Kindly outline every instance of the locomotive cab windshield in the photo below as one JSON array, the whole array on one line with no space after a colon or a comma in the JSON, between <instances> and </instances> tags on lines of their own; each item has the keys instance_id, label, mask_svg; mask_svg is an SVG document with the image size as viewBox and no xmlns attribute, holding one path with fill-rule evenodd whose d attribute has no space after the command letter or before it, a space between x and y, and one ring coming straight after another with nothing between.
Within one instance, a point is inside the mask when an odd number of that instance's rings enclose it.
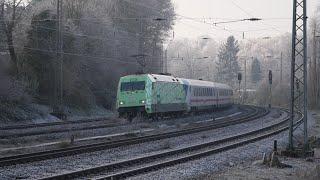
<instances>
[{"instance_id":1,"label":"locomotive cab windshield","mask_svg":"<svg viewBox=\"0 0 320 180\"><path fill-rule=\"evenodd\" d=\"M120 90L121 88L121 92L130 91L138 91L145 90L145 81L137 81L133 82L122 82L121 85Z\"/></svg>"}]
</instances>

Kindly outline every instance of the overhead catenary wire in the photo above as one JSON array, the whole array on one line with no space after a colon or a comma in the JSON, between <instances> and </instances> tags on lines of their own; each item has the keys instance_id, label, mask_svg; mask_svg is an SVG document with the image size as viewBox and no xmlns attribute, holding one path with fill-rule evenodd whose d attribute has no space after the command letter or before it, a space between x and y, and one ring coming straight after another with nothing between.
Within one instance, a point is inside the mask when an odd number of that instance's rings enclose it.
<instances>
[{"instance_id":1,"label":"overhead catenary wire","mask_svg":"<svg viewBox=\"0 0 320 180\"><path fill-rule=\"evenodd\" d=\"M102 38L97 36L93 36L82 34L73 34L74 35L86 37L101 40L108 40L108 38ZM110 17L115 19L119 18L118 19L137 20L137 18L135 17L123 17L125 18L119 17ZM236 30L231 30L224 27L221 28L218 26L216 26L220 28L215 28L218 30L226 31L230 33L233 33L231 32ZM153 19L153 16L152 18L150 17L143 17L140 19L147 19L145 20ZM197 20L197 18L194 18L190 17L183 17L186 19L192 19ZM137 4L142 5L141 3L136 3L131 1L128 3L133 3ZM143 7L150 8L149 6L143 5ZM257 29L257 31L262 30L267 30L265 29ZM215 23L208 23L206 24L212 25ZM228 23L226 22L221 22L221 24ZM234 19L234 21L240 21L235 19ZM244 32L239 30L238 32ZM199 19L204 19L202 18L198 18ZM155 10L157 9L151 8ZM99 18L95 18L93 19L97 19ZM70 32L66 32L64 33L68 33ZM89 17L88 20L90 19ZM250 30L253 31L255 30ZM69 33L71 34L73 33Z\"/></svg>"},{"instance_id":2,"label":"overhead catenary wire","mask_svg":"<svg viewBox=\"0 0 320 180\"><path fill-rule=\"evenodd\" d=\"M128 56L119 57L115 56L93 56L85 54L76 53L64 52L60 52L51 50L47 50L36 48L29 47L25 46L17 46L13 45L10 47L14 47L24 49L22 48L29 50L41 52L50 53L57 54L55 53L60 53L65 55L74 56L85 58L89 58L96 59L107 60L100 63L104 63L112 61L112 62L123 63L129 64L140 65L135 61L136 62L125 61L121 59L129 59L127 58L135 59L135 58ZM154 58L154 57L151 59L158 59L161 57L157 58Z\"/></svg>"},{"instance_id":3,"label":"overhead catenary wire","mask_svg":"<svg viewBox=\"0 0 320 180\"><path fill-rule=\"evenodd\" d=\"M254 17L253 14L252 14L240 6L232 0L231 1L231 3L243 12L249 16L247 17ZM274 30L278 32L283 32L279 30L275 27L271 25L264 22L261 22L261 23L266 25L270 27Z\"/></svg>"},{"instance_id":4,"label":"overhead catenary wire","mask_svg":"<svg viewBox=\"0 0 320 180\"><path fill-rule=\"evenodd\" d=\"M151 20L156 18L156 16L152 17L113 17L99 18L93 17L95 18L82 18L84 19L84 20L101 19L115 19L134 20L144 19L147 20ZM269 29L267 28L251 30L233 30L225 27L221 27L219 28L215 28L216 30L220 30L230 32L228 33L237 32L244 32L261 31L265 31ZM225 18L221 18L219 19L224 19L229 20L227 21L214 22L210 23L204 22L206 24L210 25L214 25L217 27L218 24L225 24L235 22L240 22L244 20L242 19L231 19ZM142 7L150 9L154 11L155 13L160 15L162 16L164 15L160 13L154 8L140 3L124 0L129 3L133 3ZM192 20L203 19L205 18L200 18L188 17L177 14L177 16L181 16L179 17L181 18ZM247 12L242 8L240 6L233 2L233 4L243 11L247 13L245 14L251 15L253 15ZM289 19L287 18L265 18L268 19ZM74 18L75 21L76 20L82 20L80 19ZM273 27L271 27L271 29L276 29ZM49 20L55 20L53 19L46 19ZM73 18L69 18L72 19L73 19ZM207 18L210 19L212 18ZM197 21L200 22L202 21Z\"/></svg>"}]
</instances>

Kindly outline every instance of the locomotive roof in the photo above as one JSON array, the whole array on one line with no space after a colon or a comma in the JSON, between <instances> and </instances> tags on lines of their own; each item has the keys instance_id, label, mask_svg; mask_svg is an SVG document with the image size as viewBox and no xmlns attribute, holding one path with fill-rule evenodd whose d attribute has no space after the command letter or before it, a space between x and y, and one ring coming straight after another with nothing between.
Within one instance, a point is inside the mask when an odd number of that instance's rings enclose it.
<instances>
[{"instance_id":1,"label":"locomotive roof","mask_svg":"<svg viewBox=\"0 0 320 180\"><path fill-rule=\"evenodd\" d=\"M172 76L164 75L154 74L150 74L148 75L153 82L175 82L182 83L180 78L179 78Z\"/></svg>"},{"instance_id":2,"label":"locomotive roof","mask_svg":"<svg viewBox=\"0 0 320 180\"><path fill-rule=\"evenodd\" d=\"M231 87L225 84L208 81L198 80L189 79L179 78L173 76L154 74L148 74L148 75L153 82L177 82L193 86L206 87L213 87L223 89L231 89Z\"/></svg>"}]
</instances>

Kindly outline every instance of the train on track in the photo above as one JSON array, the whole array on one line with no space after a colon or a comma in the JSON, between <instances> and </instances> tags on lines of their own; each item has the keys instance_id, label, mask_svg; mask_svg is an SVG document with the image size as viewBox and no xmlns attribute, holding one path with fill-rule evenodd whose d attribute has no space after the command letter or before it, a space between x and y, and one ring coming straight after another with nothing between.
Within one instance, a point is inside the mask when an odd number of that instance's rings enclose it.
<instances>
[{"instance_id":1,"label":"train on track","mask_svg":"<svg viewBox=\"0 0 320 180\"><path fill-rule=\"evenodd\" d=\"M208 81L179 78L170 75L148 74L141 74L137 75L130 75L121 77L118 85L116 106L119 113L119 117L128 119L130 121L137 116L140 117L156 118L167 116L175 116L192 112L214 110L220 108L231 106L233 103L233 91L231 87L227 85Z\"/></svg>"}]
</instances>

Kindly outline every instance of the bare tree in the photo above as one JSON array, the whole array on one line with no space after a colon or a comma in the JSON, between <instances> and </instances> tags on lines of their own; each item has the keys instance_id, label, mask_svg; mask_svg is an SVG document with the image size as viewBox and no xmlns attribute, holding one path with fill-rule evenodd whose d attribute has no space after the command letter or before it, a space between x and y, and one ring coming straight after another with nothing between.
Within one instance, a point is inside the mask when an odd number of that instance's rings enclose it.
<instances>
[{"instance_id":1,"label":"bare tree","mask_svg":"<svg viewBox=\"0 0 320 180\"><path fill-rule=\"evenodd\" d=\"M22 5L23 0L3 0L1 3L0 22L4 29L6 36L6 41L11 60L12 66L12 73L16 75L18 72L18 60L17 55L15 50L13 34L16 26L18 22L21 18L22 13L25 8L26 7Z\"/></svg>"}]
</instances>

